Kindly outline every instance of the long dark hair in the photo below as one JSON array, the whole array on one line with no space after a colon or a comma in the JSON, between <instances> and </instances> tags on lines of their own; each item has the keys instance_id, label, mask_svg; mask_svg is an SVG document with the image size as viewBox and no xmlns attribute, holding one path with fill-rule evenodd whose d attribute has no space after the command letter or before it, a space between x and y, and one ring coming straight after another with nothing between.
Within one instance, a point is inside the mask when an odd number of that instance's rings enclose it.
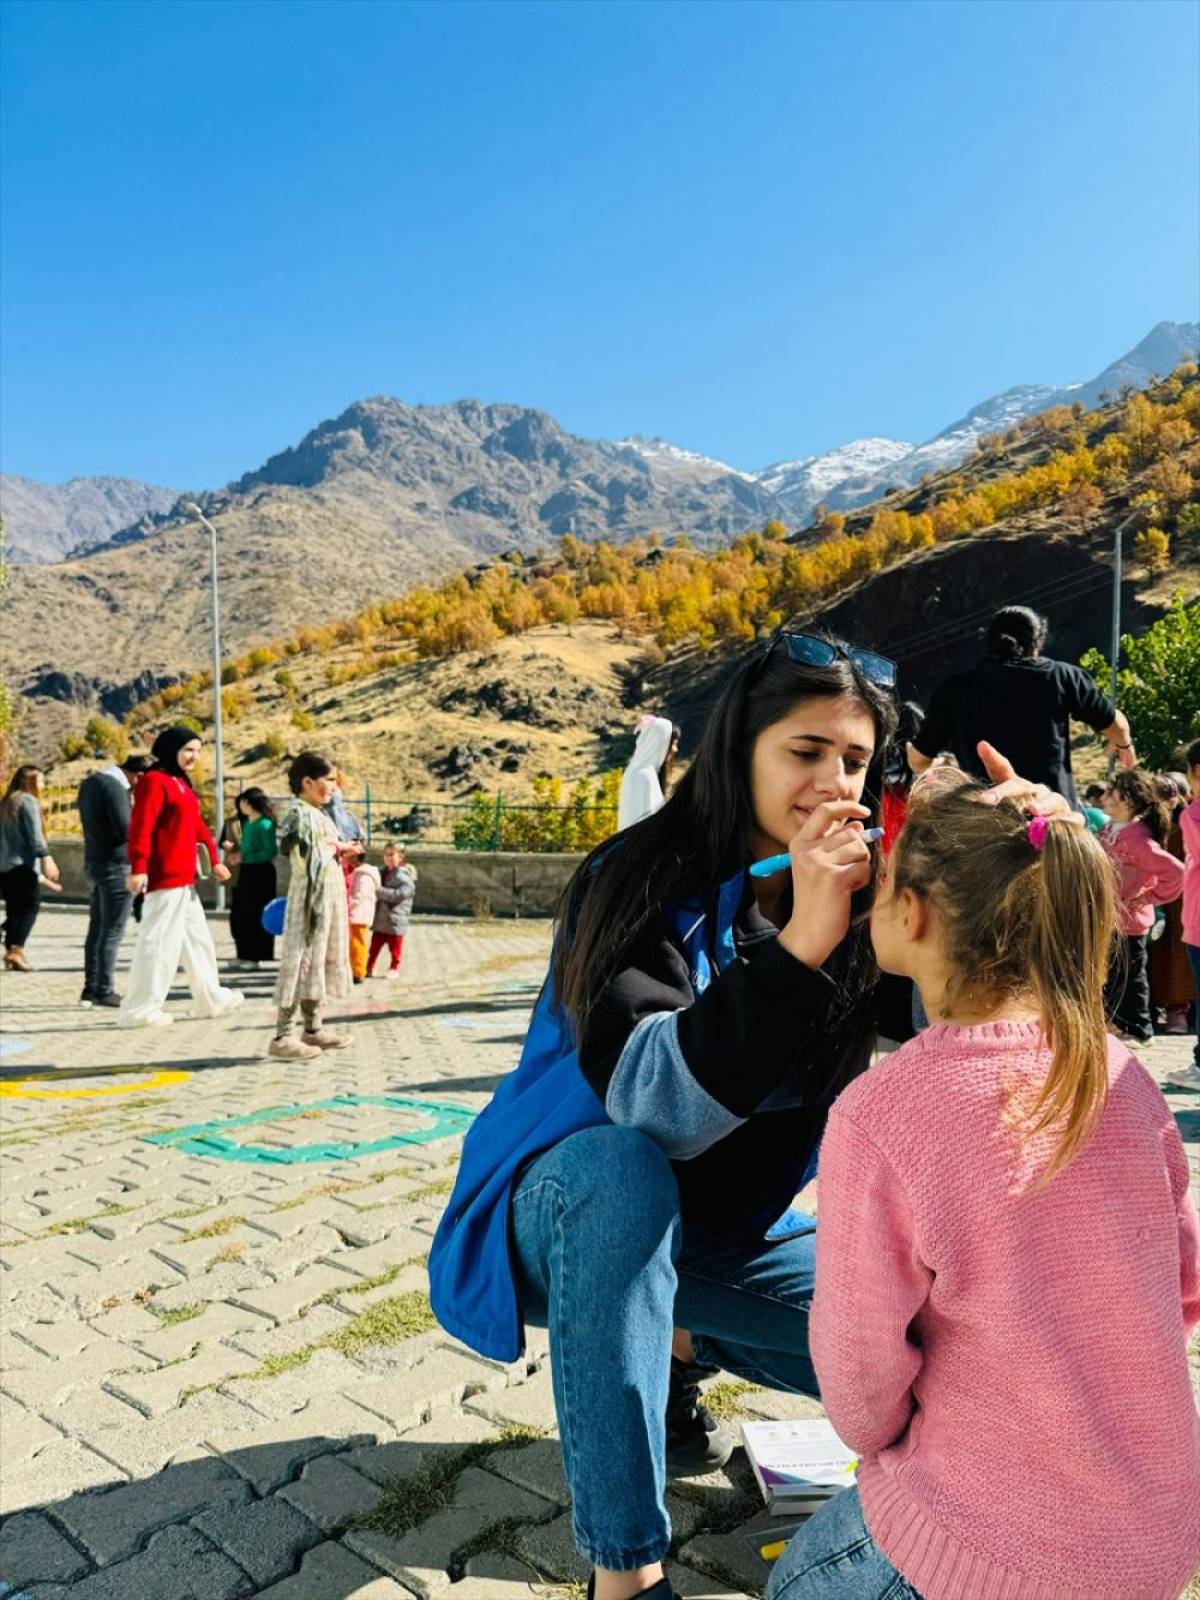
<instances>
[{"instance_id":1,"label":"long dark hair","mask_svg":"<svg viewBox=\"0 0 1200 1600\"><path fill-rule=\"evenodd\" d=\"M236 798L235 804L239 817L243 816L241 808L242 802L246 802L251 806L263 817L272 821L276 820L273 804L265 792L260 787L250 787L240 792Z\"/></svg>"},{"instance_id":2,"label":"long dark hair","mask_svg":"<svg viewBox=\"0 0 1200 1600\"><path fill-rule=\"evenodd\" d=\"M746 845L754 818L749 772L753 748L760 734L807 699L847 697L861 705L875 721L876 742L863 802L877 809L883 754L897 715L891 697L864 676L843 657L823 668L795 664L784 648L759 649L736 668L720 693L705 726L692 764L662 808L592 851L571 878L559 906L560 933L552 962L553 993L579 1029L635 938L667 910L706 896L746 864ZM854 971L844 973L846 990L858 992L868 984L873 967L868 939L852 936Z\"/></svg>"},{"instance_id":3,"label":"long dark hair","mask_svg":"<svg viewBox=\"0 0 1200 1600\"><path fill-rule=\"evenodd\" d=\"M43 769L35 764L24 764L17 768L0 803L0 820L11 821L16 817L21 795L27 793L37 798L37 777L41 774Z\"/></svg>"},{"instance_id":4,"label":"long dark hair","mask_svg":"<svg viewBox=\"0 0 1200 1600\"><path fill-rule=\"evenodd\" d=\"M986 633L985 648L987 656L1006 661L1015 661L1038 655L1045 642L1048 626L1046 618L1027 607L1015 605L1002 608L992 618Z\"/></svg>"},{"instance_id":5,"label":"long dark hair","mask_svg":"<svg viewBox=\"0 0 1200 1600\"><path fill-rule=\"evenodd\" d=\"M913 783L914 775L908 760L907 746L916 738L922 727L925 713L918 703L906 700L900 707L896 724L885 755L885 779L890 788L897 789L907 793Z\"/></svg>"},{"instance_id":6,"label":"long dark hair","mask_svg":"<svg viewBox=\"0 0 1200 1600\"><path fill-rule=\"evenodd\" d=\"M1109 781L1109 788L1129 806L1135 820L1144 822L1157 843L1165 845L1171 828L1172 814L1168 804L1157 792L1154 780L1141 769L1116 769Z\"/></svg>"}]
</instances>

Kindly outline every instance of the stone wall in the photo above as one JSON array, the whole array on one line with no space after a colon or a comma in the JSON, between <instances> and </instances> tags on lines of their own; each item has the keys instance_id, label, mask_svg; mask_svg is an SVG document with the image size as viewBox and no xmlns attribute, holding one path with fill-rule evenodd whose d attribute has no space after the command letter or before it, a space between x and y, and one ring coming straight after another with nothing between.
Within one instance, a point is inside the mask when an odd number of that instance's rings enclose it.
<instances>
[{"instance_id":1,"label":"stone wall","mask_svg":"<svg viewBox=\"0 0 1200 1600\"><path fill-rule=\"evenodd\" d=\"M408 858L418 868L419 878L415 910L426 913L513 916L551 916L563 887L582 858L578 855L527 853L428 851L409 849ZM49 841L64 882L64 894L53 899L86 900L91 890L83 866L81 839L64 837ZM215 904L215 884L209 879L200 886L205 904ZM277 861L280 893L285 893L288 873L287 862ZM370 859L380 866L381 849L372 849Z\"/></svg>"}]
</instances>

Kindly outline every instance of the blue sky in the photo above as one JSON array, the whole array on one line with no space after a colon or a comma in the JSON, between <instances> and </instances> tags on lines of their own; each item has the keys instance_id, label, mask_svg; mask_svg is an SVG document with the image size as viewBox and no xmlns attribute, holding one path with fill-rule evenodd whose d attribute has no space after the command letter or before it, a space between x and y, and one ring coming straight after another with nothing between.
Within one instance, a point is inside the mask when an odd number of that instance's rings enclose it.
<instances>
[{"instance_id":1,"label":"blue sky","mask_svg":"<svg viewBox=\"0 0 1200 1600\"><path fill-rule=\"evenodd\" d=\"M467 396L541 406L581 435L653 434L749 468L878 433L920 441L980 399L1015 382L1087 379L1161 321L1197 316L1199 10L1187 0L950 0L946 3L605 3L413 3L305 0L7 0L3 5L1 445L4 469L50 480L106 471L179 487L213 487L254 466L357 398L381 392L432 404Z\"/></svg>"}]
</instances>

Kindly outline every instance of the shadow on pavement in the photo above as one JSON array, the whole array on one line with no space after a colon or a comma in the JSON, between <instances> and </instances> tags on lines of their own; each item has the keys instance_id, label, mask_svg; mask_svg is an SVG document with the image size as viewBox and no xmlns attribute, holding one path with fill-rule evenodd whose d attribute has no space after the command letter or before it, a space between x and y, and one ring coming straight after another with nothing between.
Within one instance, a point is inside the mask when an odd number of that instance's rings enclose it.
<instances>
[{"instance_id":1,"label":"shadow on pavement","mask_svg":"<svg viewBox=\"0 0 1200 1600\"><path fill-rule=\"evenodd\" d=\"M266 1064L265 1047L262 1053L249 1056L209 1059L197 1057L158 1058L144 1062L64 1067L48 1062L31 1062L25 1057L14 1058L12 1064L0 1068L0 1082L37 1078L49 1082L61 1082L105 1076L145 1076L168 1070L194 1072L247 1065ZM0 1591L0 1600L5 1599Z\"/></svg>"},{"instance_id":2,"label":"shadow on pavement","mask_svg":"<svg viewBox=\"0 0 1200 1600\"><path fill-rule=\"evenodd\" d=\"M504 1077L508 1075L507 1071L499 1071L493 1074L467 1078L456 1075L450 1075L444 1078L415 1083L406 1081L388 1086L385 1093L399 1095L414 1095L423 1093L442 1094L447 1092L462 1093L491 1093Z\"/></svg>"},{"instance_id":3,"label":"shadow on pavement","mask_svg":"<svg viewBox=\"0 0 1200 1600\"><path fill-rule=\"evenodd\" d=\"M455 1472L508 1456L516 1449L547 1455L536 1464L537 1477L561 1476L558 1441L547 1439L465 1447L461 1442L377 1442L373 1415L363 1411L363 1431L336 1437L318 1433L234 1448L170 1464L151 1476L128 1482L112 1467L112 1483L102 1482L108 1463L89 1451L87 1467L99 1480L86 1490L46 1502L21 1493L12 1464L0 1536L0 1595L7 1600L246 1600L298 1573L297 1596L350 1600L389 1570L422 1569L426 1580L439 1562L452 1582L462 1577L469 1556L472 1577L487 1578L490 1559L467 1548L488 1545L469 1480L463 1486L463 1505L453 1504ZM386 1552L376 1565L352 1548L361 1534L360 1552L375 1553L368 1530L355 1531L355 1521L390 1506ZM512 1489L521 1506L517 1522L542 1523L559 1514L558 1504ZM441 1513L437 1536L415 1526ZM500 1499L510 1487L497 1475L493 1488ZM530 1583L551 1577L529 1568ZM98 1450L104 1449L102 1432L93 1436ZM65 1440L45 1448L49 1451L67 1447Z\"/></svg>"}]
</instances>

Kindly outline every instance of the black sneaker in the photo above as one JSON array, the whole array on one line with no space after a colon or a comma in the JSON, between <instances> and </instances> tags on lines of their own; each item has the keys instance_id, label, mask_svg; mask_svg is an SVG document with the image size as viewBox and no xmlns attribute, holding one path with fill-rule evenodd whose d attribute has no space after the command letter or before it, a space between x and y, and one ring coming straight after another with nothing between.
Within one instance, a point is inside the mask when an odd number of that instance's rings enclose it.
<instances>
[{"instance_id":1,"label":"black sneaker","mask_svg":"<svg viewBox=\"0 0 1200 1600\"><path fill-rule=\"evenodd\" d=\"M666 1414L666 1471L668 1477L699 1476L718 1469L728 1462L735 1447L734 1436L699 1403L699 1380L708 1374L707 1369L672 1358L670 1381Z\"/></svg>"},{"instance_id":2,"label":"black sneaker","mask_svg":"<svg viewBox=\"0 0 1200 1600\"><path fill-rule=\"evenodd\" d=\"M106 994L93 997L92 1003L94 1006L112 1009L119 1009L121 1005L121 997L113 991Z\"/></svg>"},{"instance_id":3,"label":"black sneaker","mask_svg":"<svg viewBox=\"0 0 1200 1600\"><path fill-rule=\"evenodd\" d=\"M79 1005L83 1008L91 1008L96 1002L97 998L94 992L85 986L79 998Z\"/></svg>"},{"instance_id":4,"label":"black sneaker","mask_svg":"<svg viewBox=\"0 0 1200 1600\"><path fill-rule=\"evenodd\" d=\"M665 1577L648 1590L644 1591L638 1596L636 1600L681 1600L680 1596L670 1586L669 1581ZM594 1600L594 1574L589 1577L587 1593L587 1600Z\"/></svg>"}]
</instances>

